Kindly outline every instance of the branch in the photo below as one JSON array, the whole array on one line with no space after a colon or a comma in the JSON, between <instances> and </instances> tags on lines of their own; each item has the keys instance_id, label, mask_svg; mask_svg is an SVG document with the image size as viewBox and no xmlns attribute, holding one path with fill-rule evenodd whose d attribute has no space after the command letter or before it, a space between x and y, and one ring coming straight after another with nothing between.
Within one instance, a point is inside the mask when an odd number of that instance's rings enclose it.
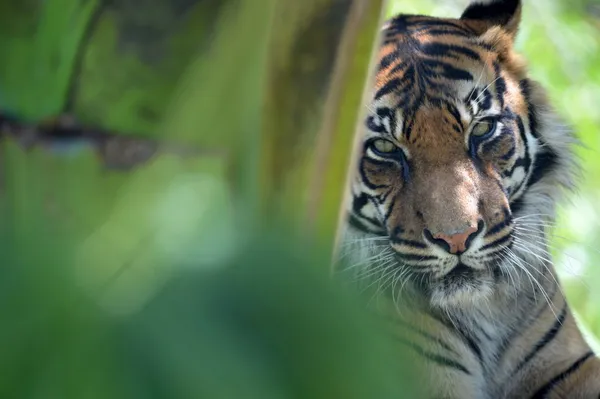
<instances>
[{"instance_id":1,"label":"branch","mask_svg":"<svg viewBox=\"0 0 600 399\"><path fill-rule=\"evenodd\" d=\"M35 124L23 123L16 117L0 113L0 140L6 138L11 139L27 152L38 146L50 152L61 154L68 154L91 148L99 157L104 166L109 169L122 170L129 170L149 161L159 153L164 154L171 154L182 157L225 156L226 151L215 149L201 149L185 144L159 140L146 139L135 135L128 135L79 125L73 116L64 115Z\"/></svg>"}]
</instances>

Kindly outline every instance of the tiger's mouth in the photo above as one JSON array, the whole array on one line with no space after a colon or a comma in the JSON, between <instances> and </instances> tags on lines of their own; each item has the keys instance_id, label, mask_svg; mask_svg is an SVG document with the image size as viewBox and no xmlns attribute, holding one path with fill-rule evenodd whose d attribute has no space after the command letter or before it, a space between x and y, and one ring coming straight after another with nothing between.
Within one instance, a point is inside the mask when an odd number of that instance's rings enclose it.
<instances>
[{"instance_id":1,"label":"tiger's mouth","mask_svg":"<svg viewBox=\"0 0 600 399\"><path fill-rule=\"evenodd\" d=\"M469 303L475 303L490 296L493 291L495 280L495 275L494 271L490 266L482 269L476 269L461 262L449 272L438 278L431 279L428 285L427 292L432 305L440 307L445 307L458 305L463 307Z\"/></svg>"},{"instance_id":2,"label":"tiger's mouth","mask_svg":"<svg viewBox=\"0 0 600 399\"><path fill-rule=\"evenodd\" d=\"M452 270L442 277L442 281L446 282L447 284L451 284L455 285L457 284L461 284L466 281L472 280L476 274L481 273L481 271L468 266L464 263L460 262Z\"/></svg>"},{"instance_id":3,"label":"tiger's mouth","mask_svg":"<svg viewBox=\"0 0 600 399\"><path fill-rule=\"evenodd\" d=\"M441 275L430 273L414 279L417 291L422 295L435 307L446 308L455 306L464 308L470 304L475 304L482 300L488 299L493 293L502 273L499 265L501 261L499 257L486 263L482 267L474 268L460 261L446 273Z\"/></svg>"}]
</instances>

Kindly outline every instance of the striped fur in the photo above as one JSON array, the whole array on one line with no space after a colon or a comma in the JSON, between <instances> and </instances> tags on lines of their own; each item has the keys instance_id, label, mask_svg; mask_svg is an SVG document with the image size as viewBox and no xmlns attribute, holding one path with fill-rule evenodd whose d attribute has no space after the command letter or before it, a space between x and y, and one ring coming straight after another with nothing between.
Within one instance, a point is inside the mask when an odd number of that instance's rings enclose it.
<instances>
[{"instance_id":1,"label":"striped fur","mask_svg":"<svg viewBox=\"0 0 600 399\"><path fill-rule=\"evenodd\" d=\"M512 48L521 15L520 0L504 0L472 4L458 20L401 15L389 21L383 29L383 42L356 175L352 185L339 270L375 299L376 309L387 318L400 346L410 350L429 367L424 386L431 387L430 397L459 398L600 398L600 363L582 337L562 293L547 247L547 229L555 220L555 206L565 190L572 189L578 170L572 150L577 141L548 105L543 88L527 77L525 64ZM445 238L464 231L470 234L461 251Z\"/></svg>"}]
</instances>

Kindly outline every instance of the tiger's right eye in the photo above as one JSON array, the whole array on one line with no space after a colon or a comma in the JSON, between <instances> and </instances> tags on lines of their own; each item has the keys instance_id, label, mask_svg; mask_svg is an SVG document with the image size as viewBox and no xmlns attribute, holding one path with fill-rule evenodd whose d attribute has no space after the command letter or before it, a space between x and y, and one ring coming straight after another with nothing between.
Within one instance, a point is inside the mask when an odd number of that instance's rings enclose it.
<instances>
[{"instance_id":1,"label":"tiger's right eye","mask_svg":"<svg viewBox=\"0 0 600 399\"><path fill-rule=\"evenodd\" d=\"M394 153L400 149L395 145L395 144L388 140L382 139L378 139L373 141L371 145L374 149L376 153L379 153L379 155L388 155Z\"/></svg>"},{"instance_id":2,"label":"tiger's right eye","mask_svg":"<svg viewBox=\"0 0 600 399\"><path fill-rule=\"evenodd\" d=\"M472 130L471 135L478 138L486 138L494 134L496 130L498 123L496 119L491 118L487 118L480 121L476 123Z\"/></svg>"},{"instance_id":3,"label":"tiger's right eye","mask_svg":"<svg viewBox=\"0 0 600 399\"><path fill-rule=\"evenodd\" d=\"M402 170L402 175L405 181L408 181L409 177L409 166L407 158L403 149L402 149L391 141L386 139L375 139L367 143L367 145L370 151L374 154L385 159L386 163L390 164L394 163L399 165Z\"/></svg>"}]
</instances>

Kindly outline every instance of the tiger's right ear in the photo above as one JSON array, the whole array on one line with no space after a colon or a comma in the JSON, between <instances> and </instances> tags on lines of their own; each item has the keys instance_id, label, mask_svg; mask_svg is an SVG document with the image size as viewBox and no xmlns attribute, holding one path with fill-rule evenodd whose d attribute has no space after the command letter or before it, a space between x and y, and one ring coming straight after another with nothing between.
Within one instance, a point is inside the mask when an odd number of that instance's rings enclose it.
<instances>
[{"instance_id":1,"label":"tiger's right ear","mask_svg":"<svg viewBox=\"0 0 600 399\"><path fill-rule=\"evenodd\" d=\"M482 1L480 0L470 5L462 14L461 19L466 23L480 35L482 35L492 28L498 26L511 36L513 40L517 33L521 17L521 10L522 6L520 0L492 0Z\"/></svg>"}]
</instances>

